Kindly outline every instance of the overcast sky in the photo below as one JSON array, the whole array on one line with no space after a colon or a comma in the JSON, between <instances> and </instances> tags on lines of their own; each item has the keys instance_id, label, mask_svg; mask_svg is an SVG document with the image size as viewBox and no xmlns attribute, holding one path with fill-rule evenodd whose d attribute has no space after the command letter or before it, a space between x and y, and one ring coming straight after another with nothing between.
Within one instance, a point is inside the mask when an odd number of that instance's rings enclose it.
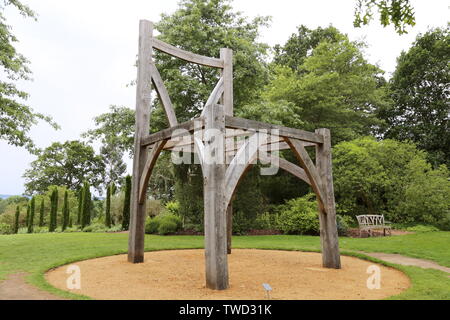
<instances>
[{"instance_id":1,"label":"overcast sky","mask_svg":"<svg viewBox=\"0 0 450 320\"><path fill-rule=\"evenodd\" d=\"M12 9L5 10L8 23L13 26L13 31L20 41L17 45L18 50L30 60L34 82L20 82L19 87L31 95L27 103L36 111L50 115L63 129L56 131L44 123L33 128L31 135L38 146L44 148L53 142L79 139L80 134L93 126L93 117L105 112L111 104L128 106L134 108L135 90L126 86L136 76L134 65L137 49L138 23L139 19L158 21L162 12L169 14L176 9L178 0L33 0L22 0L38 13L38 21L25 19ZM397 57L401 51L408 49L418 33L424 33L429 27L446 26L450 13L450 0L411 0L416 12L416 26L406 35L398 36L392 27L383 28L375 21L368 27L356 29L352 25L355 0L279 0L275 1L257 0L235 0L232 5L247 16L268 15L272 16L271 26L263 30L261 40L271 45L284 43L299 25L303 24L311 28L332 24L341 31L348 34L351 40L365 40L368 45L366 56L371 63L376 63L385 71L387 79L395 67ZM22 175L34 158L24 149L10 146L0 140L0 194L20 194L24 191Z\"/></svg>"}]
</instances>

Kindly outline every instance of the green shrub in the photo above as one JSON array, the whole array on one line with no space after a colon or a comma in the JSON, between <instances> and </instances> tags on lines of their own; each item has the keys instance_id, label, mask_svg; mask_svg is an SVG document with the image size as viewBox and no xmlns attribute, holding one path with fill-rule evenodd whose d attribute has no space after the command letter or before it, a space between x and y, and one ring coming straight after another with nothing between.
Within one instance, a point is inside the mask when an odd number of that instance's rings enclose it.
<instances>
[{"instance_id":1,"label":"green shrub","mask_svg":"<svg viewBox=\"0 0 450 320\"><path fill-rule=\"evenodd\" d=\"M450 212L447 212L447 213L443 220L439 223L437 225L441 230L446 231L450 231Z\"/></svg>"},{"instance_id":2,"label":"green shrub","mask_svg":"<svg viewBox=\"0 0 450 320\"><path fill-rule=\"evenodd\" d=\"M145 229L145 233L148 234L156 234L158 231L159 226L159 222L160 218L157 217L153 218L148 217L146 220Z\"/></svg>"},{"instance_id":3,"label":"green shrub","mask_svg":"<svg viewBox=\"0 0 450 320\"><path fill-rule=\"evenodd\" d=\"M416 232L430 232L439 231L439 229L434 226L428 225L419 225L421 224L414 226L406 228L407 231Z\"/></svg>"},{"instance_id":4,"label":"green shrub","mask_svg":"<svg viewBox=\"0 0 450 320\"><path fill-rule=\"evenodd\" d=\"M268 230L276 229L278 227L276 223L277 221L277 214L271 213L269 212L265 212L261 214L258 214L254 225L255 229Z\"/></svg>"},{"instance_id":5,"label":"green shrub","mask_svg":"<svg viewBox=\"0 0 450 320\"><path fill-rule=\"evenodd\" d=\"M18 229L18 234L24 234L28 233L28 228L26 227L22 227Z\"/></svg>"},{"instance_id":6,"label":"green shrub","mask_svg":"<svg viewBox=\"0 0 450 320\"><path fill-rule=\"evenodd\" d=\"M319 234L319 221L316 201L312 199L315 195L311 194L306 195L306 196L294 199L288 201L278 209L277 229L281 230L284 234L306 234L315 235Z\"/></svg>"},{"instance_id":7,"label":"green shrub","mask_svg":"<svg viewBox=\"0 0 450 320\"><path fill-rule=\"evenodd\" d=\"M176 222L173 221L169 219L161 219L161 220L158 227L158 234L163 235L167 235L167 234L176 232L178 228Z\"/></svg>"},{"instance_id":8,"label":"green shrub","mask_svg":"<svg viewBox=\"0 0 450 320\"><path fill-rule=\"evenodd\" d=\"M204 225L200 223L201 224L191 223L185 223L184 228L184 230L192 230L196 232L201 232L201 234L204 230Z\"/></svg>"},{"instance_id":9,"label":"green shrub","mask_svg":"<svg viewBox=\"0 0 450 320\"><path fill-rule=\"evenodd\" d=\"M73 227L68 227L62 232L67 233L77 232L81 231L77 226Z\"/></svg>"},{"instance_id":10,"label":"green shrub","mask_svg":"<svg viewBox=\"0 0 450 320\"><path fill-rule=\"evenodd\" d=\"M147 215L151 217L154 217L160 215L164 209L164 207L161 202L162 201L158 200L150 199L152 200L147 200L146 209L147 207Z\"/></svg>"},{"instance_id":11,"label":"green shrub","mask_svg":"<svg viewBox=\"0 0 450 320\"><path fill-rule=\"evenodd\" d=\"M245 214L241 211L238 211L233 213L233 221L232 219L233 227L233 234L239 235L243 235L253 227L252 222L251 220L247 218Z\"/></svg>"},{"instance_id":12,"label":"green shrub","mask_svg":"<svg viewBox=\"0 0 450 320\"><path fill-rule=\"evenodd\" d=\"M337 216L336 214L336 219L338 234L339 236L343 236L347 235L349 225L347 222L346 216L342 216L338 214Z\"/></svg>"},{"instance_id":13,"label":"green shrub","mask_svg":"<svg viewBox=\"0 0 450 320\"><path fill-rule=\"evenodd\" d=\"M181 229L182 227L182 221L180 217L176 215L168 214L169 215L165 215L161 216L161 221L170 221L174 223L176 225L177 231Z\"/></svg>"},{"instance_id":14,"label":"green shrub","mask_svg":"<svg viewBox=\"0 0 450 320\"><path fill-rule=\"evenodd\" d=\"M165 209L170 213L174 215L178 215L179 213L180 207L180 203L177 201L170 201L165 204Z\"/></svg>"},{"instance_id":15,"label":"green shrub","mask_svg":"<svg viewBox=\"0 0 450 320\"><path fill-rule=\"evenodd\" d=\"M0 223L0 234L12 234L13 232L13 227L12 229L11 225L4 223Z\"/></svg>"},{"instance_id":16,"label":"green shrub","mask_svg":"<svg viewBox=\"0 0 450 320\"><path fill-rule=\"evenodd\" d=\"M92 224L87 226L82 229L83 232L106 232L107 230L106 226L102 223L92 223Z\"/></svg>"},{"instance_id":17,"label":"green shrub","mask_svg":"<svg viewBox=\"0 0 450 320\"><path fill-rule=\"evenodd\" d=\"M122 226L119 224L115 224L117 225L114 225L107 229L106 232L117 232L122 231Z\"/></svg>"},{"instance_id":18,"label":"green shrub","mask_svg":"<svg viewBox=\"0 0 450 320\"><path fill-rule=\"evenodd\" d=\"M49 231L47 226L39 227L40 226L35 226L33 229L33 233L48 233Z\"/></svg>"}]
</instances>

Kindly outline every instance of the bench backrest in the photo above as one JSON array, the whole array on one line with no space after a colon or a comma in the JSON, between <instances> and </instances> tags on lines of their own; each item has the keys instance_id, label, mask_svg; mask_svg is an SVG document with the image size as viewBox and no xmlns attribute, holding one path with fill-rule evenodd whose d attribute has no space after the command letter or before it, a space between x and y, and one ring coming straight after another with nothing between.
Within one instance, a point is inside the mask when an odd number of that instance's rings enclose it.
<instances>
[{"instance_id":1,"label":"bench backrest","mask_svg":"<svg viewBox=\"0 0 450 320\"><path fill-rule=\"evenodd\" d=\"M362 226L380 226L384 225L384 216L382 215L358 215L360 216L356 216L359 225Z\"/></svg>"}]
</instances>

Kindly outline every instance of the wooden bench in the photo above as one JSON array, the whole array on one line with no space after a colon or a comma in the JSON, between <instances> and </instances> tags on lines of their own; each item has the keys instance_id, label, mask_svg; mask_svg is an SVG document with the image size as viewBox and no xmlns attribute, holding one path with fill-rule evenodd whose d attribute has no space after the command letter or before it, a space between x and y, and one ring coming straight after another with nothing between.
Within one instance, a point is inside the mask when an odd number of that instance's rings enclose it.
<instances>
[{"instance_id":1,"label":"wooden bench","mask_svg":"<svg viewBox=\"0 0 450 320\"><path fill-rule=\"evenodd\" d=\"M363 231L367 231L370 237L372 234L372 230L381 229L383 230L383 235L386 236L386 230L391 236L391 229L390 222L386 221L385 220L383 215L358 215L360 216L356 216L359 226L360 236L361 238L362 232Z\"/></svg>"}]
</instances>

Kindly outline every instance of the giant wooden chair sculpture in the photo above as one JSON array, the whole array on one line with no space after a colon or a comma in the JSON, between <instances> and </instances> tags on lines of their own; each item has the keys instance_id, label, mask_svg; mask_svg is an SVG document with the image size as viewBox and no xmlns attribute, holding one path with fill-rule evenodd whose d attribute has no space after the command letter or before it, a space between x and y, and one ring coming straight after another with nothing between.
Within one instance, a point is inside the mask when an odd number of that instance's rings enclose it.
<instances>
[{"instance_id":1,"label":"giant wooden chair sculpture","mask_svg":"<svg viewBox=\"0 0 450 320\"><path fill-rule=\"evenodd\" d=\"M163 150L170 150L176 147L171 139L180 132L191 133L198 129L204 129L204 136L199 135L189 140L198 156L203 171L204 183L205 260L206 284L208 288L221 290L228 287L228 274L227 251L231 241L231 216L230 203L239 181L257 157L264 161L271 160L280 167L308 183L316 194L319 206L320 230L323 262L323 266L329 268L340 268L340 264L331 163L330 133L328 129L317 129L314 133L235 117L233 115L233 82L232 49L220 49L220 59L201 56L176 48L153 37L153 23L140 20L136 107L135 152L134 156L131 213L129 240L128 260L133 263L143 262L144 253L144 228L146 212L146 192L151 173L159 154ZM152 58L152 49L158 50L189 62L221 69L221 77L211 94L200 117L178 124L170 98ZM153 134L149 134L149 116L151 100L151 83L155 89L164 108L170 127ZM270 154L259 155L258 148L273 146L276 142L276 147L270 150L292 149L298 159L301 167ZM257 139L260 130L277 130L279 137L278 141ZM251 136L246 140L230 148L227 142L242 134ZM316 162L312 161L305 148L312 146L316 148ZM227 166L225 158L232 159Z\"/></svg>"}]
</instances>

